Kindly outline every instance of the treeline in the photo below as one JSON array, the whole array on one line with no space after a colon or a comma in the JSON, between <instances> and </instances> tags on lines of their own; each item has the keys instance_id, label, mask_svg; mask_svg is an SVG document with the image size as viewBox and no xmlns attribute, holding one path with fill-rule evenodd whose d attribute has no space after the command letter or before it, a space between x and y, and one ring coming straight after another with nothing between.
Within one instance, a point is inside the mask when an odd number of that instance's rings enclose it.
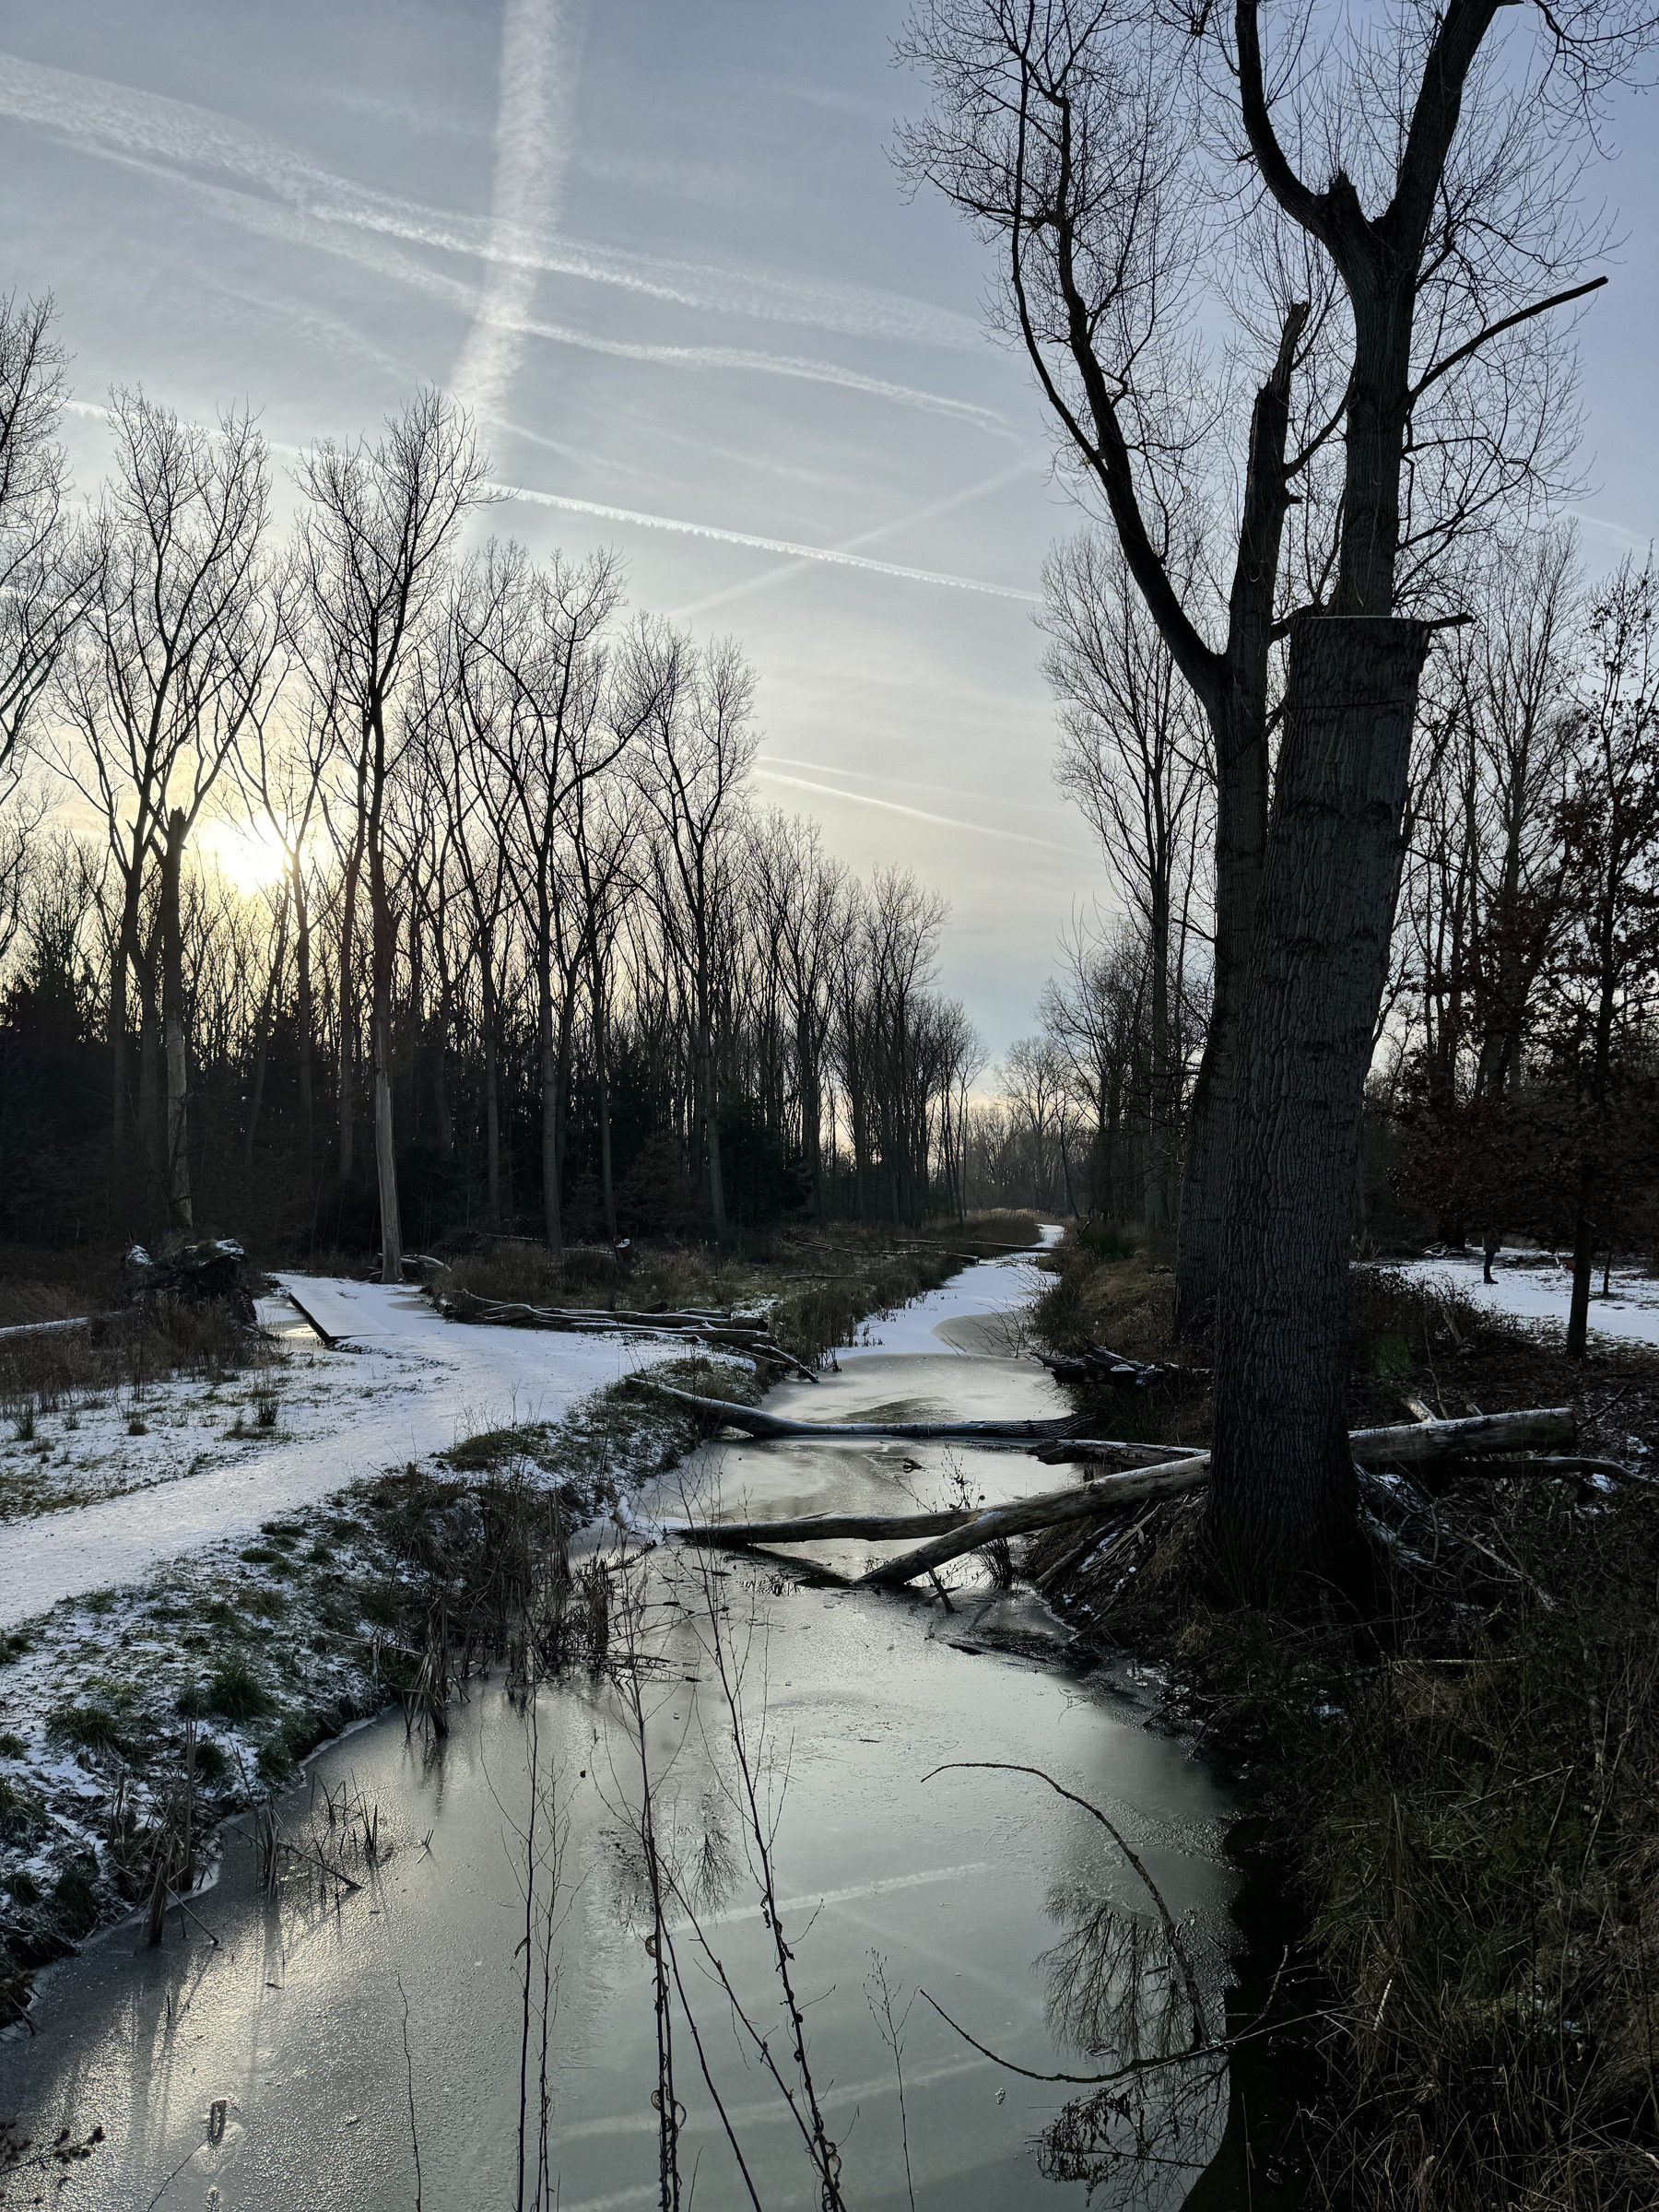
<instances>
[{"instance_id":1,"label":"treeline","mask_svg":"<svg viewBox=\"0 0 1659 2212\"><path fill-rule=\"evenodd\" d=\"M1368 1100L1366 1207L1453 1245L1521 1232L1583 1256L1653 1243L1659 1191L1659 576L1633 559L1592 587L1569 528L1495 543L1460 573L1463 619L1441 632L1420 686L1393 944ZM1123 912L1076 924L1039 1008L1040 1029L999 1066L1000 1104L970 1117L978 1189L1014 1203L1085 1209L1167 1230L1184 1124L1206 1037L1208 791L1194 715L1121 567L1100 539L1085 539L1050 564L1048 668L1061 708L1060 780L1097 832ZM1572 1327L1582 1347L1588 1266L1581 1267Z\"/></svg>"},{"instance_id":2,"label":"treeline","mask_svg":"<svg viewBox=\"0 0 1659 2212\"><path fill-rule=\"evenodd\" d=\"M403 1249L473 1227L564 1240L729 1226L792 1211L909 1222L967 1206L968 1094L984 1054L964 1010L934 989L944 902L900 871L857 882L810 826L754 806L754 676L737 648L627 610L614 558L535 559L511 541L462 542L488 489L469 423L441 394L422 393L375 442L318 445L300 462L293 527L277 530L268 452L246 415L198 427L130 392L113 394L114 475L77 518L55 434L63 382L47 305L9 303L0 316L0 603L7 675L0 692L0 941L1 1235L24 1241L236 1230L283 1247L379 1247L389 1277Z\"/></svg>"}]
</instances>

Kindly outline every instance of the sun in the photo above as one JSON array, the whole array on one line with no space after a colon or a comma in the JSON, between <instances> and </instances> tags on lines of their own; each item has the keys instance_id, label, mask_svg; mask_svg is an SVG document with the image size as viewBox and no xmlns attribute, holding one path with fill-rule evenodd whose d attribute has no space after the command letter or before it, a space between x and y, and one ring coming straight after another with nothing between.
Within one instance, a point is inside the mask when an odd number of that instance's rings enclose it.
<instances>
[{"instance_id":1,"label":"sun","mask_svg":"<svg viewBox=\"0 0 1659 2212\"><path fill-rule=\"evenodd\" d=\"M248 896L267 887L282 877L288 860L281 841L269 821L216 823L206 831L203 842L219 868L239 891Z\"/></svg>"}]
</instances>

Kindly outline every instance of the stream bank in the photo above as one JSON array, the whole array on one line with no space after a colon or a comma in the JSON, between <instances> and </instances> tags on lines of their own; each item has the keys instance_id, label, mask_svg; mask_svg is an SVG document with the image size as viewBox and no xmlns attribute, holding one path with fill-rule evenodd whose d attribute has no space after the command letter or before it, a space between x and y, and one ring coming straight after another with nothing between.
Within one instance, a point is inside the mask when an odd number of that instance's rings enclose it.
<instances>
[{"instance_id":1,"label":"stream bank","mask_svg":"<svg viewBox=\"0 0 1659 2212\"><path fill-rule=\"evenodd\" d=\"M221 1884L152 1952L129 1923L48 1976L31 2043L4 2046L5 2099L37 2138L106 2131L63 2201L113 2208L169 2182L182 2203L407 2205L418 2142L428 2204L516 2203L525 1954L546 1960L532 1994L533 2047L547 1995L551 2155L564 2208L658 2202L653 1950L677 1958L682 2178L717 2204L744 2201L730 2142L688 2038L695 2018L736 2136L770 2206L808 2201L814 2180L783 2102L718 1982L716 1961L754 2019L777 2018L780 1998L758 1883L759 1834L800 1984L809 2060L849 2205L906 2204L906 2147L918 2205L985 2206L1084 2200L1175 2207L1209 2159L1227 2123L1226 2063L1147 2071L1077 2095L1125 2049L1165 2058L1223 2025L1230 1943L1229 1796L1175 1740L1148 1729L1132 1682L1084 1660L1048 1609L960 1561L949 1603L823 1593L781 1565L719 1563L657 1550L612 1607L609 1664L569 1665L536 1687L475 1671L441 1735L382 1719L319 1755L302 1788L276 1801L288 1851L270 1895L253 1832L229 1843ZM802 1510L956 1486L998 1497L1053 1476L1019 1454L806 1443L702 1448L633 1509L637 1522L700 1510ZM818 1418L1067 1411L1057 1387L1032 1362L948 1349L932 1329L974 1318L963 1305L928 1324L933 1351L871 1350L805 1398ZM641 1824L646 1807L676 1893L654 1936ZM543 1842L559 1838L558 1885L544 1855L526 1919L532 1803ZM1027 1773L935 1771L964 1760L1041 1769L1083 1804ZM995 2067L958 2030L1033 2073L1074 2077L1038 2084ZM744 1815L746 1759L766 1810L757 1835ZM535 2086L528 2204L538 2202ZM742 1687L726 1698L721 1653Z\"/></svg>"},{"instance_id":2,"label":"stream bank","mask_svg":"<svg viewBox=\"0 0 1659 2212\"><path fill-rule=\"evenodd\" d=\"M1193 1732L1263 1818L1236 1837L1281 1886L1295 2013L1317 2011L1321 2031L1299 2064L1294 2034L1272 2041L1306 2107L1290 2120L1290 2147L1323 2200L1373 2212L1581 2212L1652 2206L1659 2164L1659 2046L1650 1993L1659 1984L1659 1874L1652 1810L1659 1791L1659 1492L1648 1474L1659 1441L1659 1360L1651 1347L1605 1335L1583 1362L1567 1360L1559 1331L1474 1302L1435 1272L1360 1266L1350 1273L1347 1399L1355 1424L1570 1406L1582 1451L1622 1474L1401 1470L1363 1483L1362 1528L1371 1587L1288 1618L1229 1606L1207 1581L1196 1499L1100 1526L1053 1583L1055 1606L1096 1649L1131 1648L1159 1664L1166 1719ZM1122 1236L1069 1236L1032 1323L1057 1352L1097 1339L1149 1360L1173 1350L1170 1283ZM1206 1441L1209 1410L1201 1375L1182 1398L1163 1405L1158 1437Z\"/></svg>"},{"instance_id":3,"label":"stream bank","mask_svg":"<svg viewBox=\"0 0 1659 2212\"><path fill-rule=\"evenodd\" d=\"M639 1487L692 1449L699 1429L665 1400L637 1393L638 1373L654 1365L693 1389L743 1397L759 1387L747 1360L684 1360L684 1347L625 1331L588 1336L445 1323L417 1288L306 1277L345 1316L352 1348L324 1348L291 1305L265 1300L257 1408L226 1374L219 1339L206 1374L144 1362L128 1392L76 1387L74 1360L29 1409L39 1451L83 1456L98 1425L144 1429L138 1450L170 1440L137 1488L111 1495L107 1467L87 1495L0 1525L0 2030L21 2012L35 1971L147 1894L167 1806L187 1799L191 1830L209 1850L217 1823L289 1774L297 1758L404 1691L419 1671L434 1606L454 1601L486 1640L499 1628L500 1595L482 1554L504 1528L522 1550L524 1501L557 1491L571 1527L599 1513L628 1515ZM765 1311L798 1358L880 1334L905 1301L951 1310L963 1253L842 1227L830 1242L800 1230L740 1253L670 1244L632 1254L624 1295L617 1257L488 1241L459 1265L476 1286L548 1298L581 1278L590 1300L691 1299ZM1038 1235L1029 1217L994 1215L950 1226L951 1243L987 1259L985 1305L1018 1298L1018 1240ZM586 1280L597 1255L606 1282Z\"/></svg>"}]
</instances>

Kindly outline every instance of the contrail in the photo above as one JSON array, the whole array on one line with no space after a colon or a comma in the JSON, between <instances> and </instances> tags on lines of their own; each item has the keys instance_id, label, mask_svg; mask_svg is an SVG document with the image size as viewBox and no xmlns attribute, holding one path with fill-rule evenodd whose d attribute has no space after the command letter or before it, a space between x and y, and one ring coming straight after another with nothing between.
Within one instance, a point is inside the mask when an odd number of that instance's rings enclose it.
<instances>
[{"instance_id":1,"label":"contrail","mask_svg":"<svg viewBox=\"0 0 1659 2212\"><path fill-rule=\"evenodd\" d=\"M212 170L248 180L289 208L324 222L473 257L487 257L619 288L686 307L978 352L984 342L976 322L967 315L878 288L672 259L552 235L510 234L497 220L460 215L367 188L317 165L279 140L210 109L107 79L41 65L0 51L0 113L61 134L100 158L147 157L177 184L200 182L185 171ZM556 103L565 88L556 80L547 94Z\"/></svg>"},{"instance_id":2,"label":"contrail","mask_svg":"<svg viewBox=\"0 0 1659 2212\"><path fill-rule=\"evenodd\" d=\"M994 595L1028 604L1040 604L1039 594L966 577L873 559L853 552L779 539L520 487L494 483L487 488L496 496L641 526L677 533L780 555L854 568L904 580Z\"/></svg>"},{"instance_id":3,"label":"contrail","mask_svg":"<svg viewBox=\"0 0 1659 2212\"><path fill-rule=\"evenodd\" d=\"M1042 838L927 811L886 799L792 775L782 774L759 759L755 766L755 773L767 781L888 811L932 824L1030 845L1080 860L1089 856Z\"/></svg>"},{"instance_id":4,"label":"contrail","mask_svg":"<svg viewBox=\"0 0 1659 2212\"><path fill-rule=\"evenodd\" d=\"M475 320L450 382L455 397L479 416L492 418L500 407L522 358L526 320L534 301L538 272L525 254L538 228L556 219L572 130L577 62L584 23L571 36L566 0L503 0L495 174L485 278Z\"/></svg>"},{"instance_id":5,"label":"contrail","mask_svg":"<svg viewBox=\"0 0 1659 2212\"><path fill-rule=\"evenodd\" d=\"M970 578L876 560L837 548L814 547L548 492L520 486L489 483L485 491L507 502L519 501L809 560L865 570L902 580L994 595L1024 603L1038 604L1037 594ZM65 402L65 411L107 423L112 419L110 408L95 403L72 400ZM298 454L304 449L267 441L270 452Z\"/></svg>"},{"instance_id":6,"label":"contrail","mask_svg":"<svg viewBox=\"0 0 1659 2212\"><path fill-rule=\"evenodd\" d=\"M805 760L770 751L765 756L770 766L802 771L809 775L853 779L864 785L879 784L907 788L914 792L941 792L956 799L980 798L995 806L1047 812L1053 804L1005 795L993 799L987 793L965 791L959 782L949 784L926 781L916 777L884 775L863 770L846 770L817 760Z\"/></svg>"},{"instance_id":7,"label":"contrail","mask_svg":"<svg viewBox=\"0 0 1659 2212\"><path fill-rule=\"evenodd\" d=\"M992 476L917 510L854 535L832 550L850 555L893 534L958 510L1032 471L1035 464L1024 458ZM673 611L677 619L686 619L748 594L770 583L802 571L807 564L805 557L787 560L756 576L715 591Z\"/></svg>"},{"instance_id":8,"label":"contrail","mask_svg":"<svg viewBox=\"0 0 1659 2212\"><path fill-rule=\"evenodd\" d=\"M736 371L825 383L962 421L1005 439L1013 435L998 412L976 404L866 374L819 359L730 347L675 346L610 339L579 327L521 315L502 322L513 332L606 356L696 371ZM107 157L168 185L184 189L226 218L257 233L330 253L442 301L472 322L482 312L479 288L425 265L363 229L349 229L237 188L212 184L138 156L115 154Z\"/></svg>"}]
</instances>

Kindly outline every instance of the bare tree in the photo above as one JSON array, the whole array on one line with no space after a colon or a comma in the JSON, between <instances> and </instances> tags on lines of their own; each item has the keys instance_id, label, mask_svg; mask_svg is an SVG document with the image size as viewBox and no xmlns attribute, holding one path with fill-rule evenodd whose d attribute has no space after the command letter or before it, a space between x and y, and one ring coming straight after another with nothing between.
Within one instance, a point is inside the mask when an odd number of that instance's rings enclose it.
<instances>
[{"instance_id":1,"label":"bare tree","mask_svg":"<svg viewBox=\"0 0 1659 2212\"><path fill-rule=\"evenodd\" d=\"M1298 12L1271 76L1262 56L1258 0L1168 20L1044 0L934 0L914 18L904 50L935 77L935 111L905 142L912 172L935 182L999 246L1007 312L1076 457L1110 513L1135 584L1213 726L1218 771L1215 1014L1194 1112L1182 1215L1182 1304L1189 1321L1213 1287L1218 1317L1216 1453L1206 1518L1216 1557L1239 1591L1260 1597L1307 1564L1327 1568L1351 1547L1356 1498L1343 1418L1340 1344L1359 1110L1386 963L1425 624L1448 547L1473 518L1559 474L1564 364L1538 317L1594 288L1573 279L1601 240L1577 218L1560 136L1650 35L1637 9L1612 5L1545 17L1535 59L1490 47L1498 0L1413 6L1387 23ZM1229 424L1238 531L1224 645L1212 647L1171 568L1199 491L1223 482L1214 429ZM1206 385L1191 313L1196 281L1213 273L1260 380L1248 410ZM1317 492L1326 451L1334 492L1300 620L1279 596L1284 517L1298 483ZM1271 648L1289 636L1283 732L1271 819L1266 811ZM1470 406L1478 379L1490 377L1502 405Z\"/></svg>"},{"instance_id":2,"label":"bare tree","mask_svg":"<svg viewBox=\"0 0 1659 2212\"><path fill-rule=\"evenodd\" d=\"M822 1151L825 1065L833 1018L833 981L838 956L851 926L853 908L847 869L823 853L821 833L816 824L793 820L774 812L756 821L749 862L753 896L778 957L778 971L792 1023L803 1163L820 1218L826 1208Z\"/></svg>"},{"instance_id":3,"label":"bare tree","mask_svg":"<svg viewBox=\"0 0 1659 2212\"><path fill-rule=\"evenodd\" d=\"M316 1029L313 986L312 887L309 860L338 719L337 667L329 667L330 686L320 692L314 681L293 681L291 669L276 670L262 698L253 703L237 756L237 771L249 809L257 809L282 851L288 895L282 920L291 917L294 930L296 1070L300 1158L308 1183L315 1164L314 1048ZM300 612L292 577L284 578L280 595L291 619Z\"/></svg>"},{"instance_id":4,"label":"bare tree","mask_svg":"<svg viewBox=\"0 0 1659 2212\"><path fill-rule=\"evenodd\" d=\"M57 688L70 739L59 750L61 769L101 809L122 892L111 967L108 1030L112 1056L112 1132L119 1162L124 1151L128 974L136 971L153 1006L154 969L140 929L147 871L157 870L167 1109L161 1163L171 1226L192 1226L187 1135L188 1056L179 897L186 842L266 680L279 628L260 560L269 492L264 444L248 416L224 416L217 433L185 422L135 393L116 392L111 408L117 443L117 475L88 530L96 549L82 558L98 582Z\"/></svg>"},{"instance_id":5,"label":"bare tree","mask_svg":"<svg viewBox=\"0 0 1659 2212\"><path fill-rule=\"evenodd\" d=\"M537 1018L544 1231L549 1251L559 1252L563 1241L561 1198L564 1132L578 974L588 945L567 888L569 808L582 784L610 768L632 739L654 696L649 679L636 696L610 684L603 637L621 600L617 563L605 554L573 565L558 557L538 571L517 545L489 551L474 597L457 603L465 611L457 673L469 694L469 722L503 781L510 826L507 845L520 901L526 911Z\"/></svg>"},{"instance_id":6,"label":"bare tree","mask_svg":"<svg viewBox=\"0 0 1659 2212\"><path fill-rule=\"evenodd\" d=\"M384 1281L401 1280L402 1235L398 1199L393 1096L392 991L397 925L386 874L386 829L391 782L397 770L400 728L392 712L394 698L441 585L445 559L464 517L481 494L483 467L467 418L442 394L429 389L417 395L374 446L320 443L304 461L300 477L310 503L301 524L300 559L311 599L307 661L319 696L337 701L341 737L356 770L356 820L353 853L368 862L371 929L371 1032L375 1143ZM342 974L349 964L349 904Z\"/></svg>"},{"instance_id":7,"label":"bare tree","mask_svg":"<svg viewBox=\"0 0 1659 2212\"><path fill-rule=\"evenodd\" d=\"M71 532L66 524L67 469L56 434L64 403L63 352L52 335L55 311L52 298L19 302L15 293L0 299L0 804L7 798L16 782L29 721L96 581L101 547L96 534Z\"/></svg>"},{"instance_id":8,"label":"bare tree","mask_svg":"<svg viewBox=\"0 0 1659 2212\"><path fill-rule=\"evenodd\" d=\"M1208 799L1206 730L1190 690L1136 592L1116 542L1090 533L1057 549L1044 567L1045 674L1061 707L1062 743L1055 775L1099 840L1147 945L1148 1072L1146 1220L1157 1231L1174 1223L1175 1126L1187 1073L1177 1045L1186 951Z\"/></svg>"},{"instance_id":9,"label":"bare tree","mask_svg":"<svg viewBox=\"0 0 1659 2212\"><path fill-rule=\"evenodd\" d=\"M1635 1151L1651 1175L1655 1155L1649 1016L1659 1003L1659 577L1628 559L1593 611L1583 691L1559 804L1565 931L1547 977L1548 1053L1576 1095L1572 1206L1573 1280L1566 1345L1569 1357L1584 1358L1595 1248L1612 1236L1610 1199L1619 1182L1619 1150Z\"/></svg>"},{"instance_id":10,"label":"bare tree","mask_svg":"<svg viewBox=\"0 0 1659 2212\"><path fill-rule=\"evenodd\" d=\"M722 1172L714 1030L717 992L716 951L723 905L738 857L735 835L744 783L759 741L751 722L755 677L731 640L700 651L666 627L641 627L629 660L629 680L642 741L637 766L639 787L657 828L657 916L677 955L688 990L694 1060L693 1112L714 1233L725 1235L726 1211Z\"/></svg>"}]
</instances>

